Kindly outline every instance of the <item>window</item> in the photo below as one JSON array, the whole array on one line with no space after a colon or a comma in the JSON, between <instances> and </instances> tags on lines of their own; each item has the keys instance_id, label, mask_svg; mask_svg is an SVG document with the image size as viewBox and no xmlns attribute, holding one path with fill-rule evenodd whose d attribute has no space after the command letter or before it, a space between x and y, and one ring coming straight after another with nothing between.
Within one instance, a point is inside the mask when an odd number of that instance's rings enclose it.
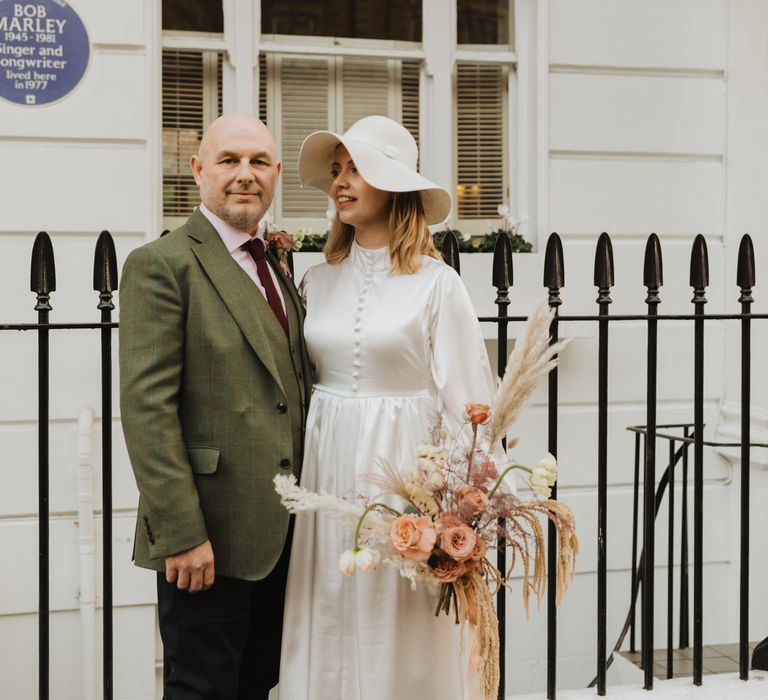
<instances>
[{"instance_id":1,"label":"window","mask_svg":"<svg viewBox=\"0 0 768 700\"><path fill-rule=\"evenodd\" d=\"M502 45L510 49L514 33L512 27L513 13L510 0L457 0L457 29L458 45Z\"/></svg>"},{"instance_id":2,"label":"window","mask_svg":"<svg viewBox=\"0 0 768 700\"><path fill-rule=\"evenodd\" d=\"M421 41L422 0L391 0L384 2L376 0L296 0L287 3L283 0L261 0L262 34L271 34L400 40L405 41Z\"/></svg>"},{"instance_id":3,"label":"window","mask_svg":"<svg viewBox=\"0 0 768 700\"><path fill-rule=\"evenodd\" d=\"M457 146L457 175L456 202L459 219L494 219L498 217L498 206L506 201L505 164L505 100L506 70L499 65L489 64L458 64L457 69L456 140Z\"/></svg>"},{"instance_id":4,"label":"window","mask_svg":"<svg viewBox=\"0 0 768 700\"><path fill-rule=\"evenodd\" d=\"M277 198L276 220L324 220L328 202L327 195L313 188L301 189L299 181L297 159L302 142L311 131L327 129L341 133L360 118L373 114L382 114L400 121L418 138L419 108L419 64L413 61L364 57L294 56L271 54L261 59L260 93L267 98L260 112L277 141L283 165L283 172Z\"/></svg>"},{"instance_id":5,"label":"window","mask_svg":"<svg viewBox=\"0 0 768 700\"><path fill-rule=\"evenodd\" d=\"M199 202L199 193L191 173L189 164L191 156L197 153L203 128L222 113L222 82L223 52L206 48L207 37L221 36L223 29L222 3L209 0L162 0L162 22L164 32L204 32L205 36L190 34L192 43L184 36L184 49L166 45L172 40L165 38L162 54L162 123L163 155L162 182L164 227L173 228L189 215Z\"/></svg>"},{"instance_id":6,"label":"window","mask_svg":"<svg viewBox=\"0 0 768 700\"><path fill-rule=\"evenodd\" d=\"M203 0L162 0L162 26L164 30L223 33L223 10L221 1Z\"/></svg>"},{"instance_id":7,"label":"window","mask_svg":"<svg viewBox=\"0 0 768 700\"><path fill-rule=\"evenodd\" d=\"M188 51L165 49L162 55L162 114L163 156L163 217L188 217L199 202L198 189L191 174L189 164L191 156L197 153L203 128L222 113L222 92L221 88L222 56L218 51Z\"/></svg>"}]
</instances>

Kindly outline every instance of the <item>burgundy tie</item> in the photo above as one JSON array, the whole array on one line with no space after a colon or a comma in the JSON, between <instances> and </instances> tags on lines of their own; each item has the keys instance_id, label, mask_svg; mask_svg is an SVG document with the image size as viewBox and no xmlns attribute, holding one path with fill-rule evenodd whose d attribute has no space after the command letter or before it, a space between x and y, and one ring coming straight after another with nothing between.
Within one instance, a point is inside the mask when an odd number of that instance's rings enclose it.
<instances>
[{"instance_id":1,"label":"burgundy tie","mask_svg":"<svg viewBox=\"0 0 768 700\"><path fill-rule=\"evenodd\" d=\"M242 245L250 254L256 265L258 276L262 285L265 290L267 300L269 304L283 328L287 336L288 334L288 322L277 290L273 281L265 255L265 246L261 239L254 237L249 242Z\"/></svg>"}]
</instances>

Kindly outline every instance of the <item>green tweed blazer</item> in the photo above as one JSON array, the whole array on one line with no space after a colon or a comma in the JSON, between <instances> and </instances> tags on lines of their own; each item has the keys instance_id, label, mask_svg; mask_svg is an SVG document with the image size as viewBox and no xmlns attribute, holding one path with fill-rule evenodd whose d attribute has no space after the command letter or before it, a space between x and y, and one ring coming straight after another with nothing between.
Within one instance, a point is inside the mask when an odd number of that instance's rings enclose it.
<instances>
[{"instance_id":1,"label":"green tweed blazer","mask_svg":"<svg viewBox=\"0 0 768 700\"><path fill-rule=\"evenodd\" d=\"M216 230L198 210L184 225L164 237L132 251L124 266L120 290L120 389L123 432L140 494L134 551L136 565L164 572L164 558L209 540L213 546L216 574L257 581L270 573L283 548L290 518L272 487L275 473L300 473L304 425L311 386L311 372L302 335L303 311L293 283L284 276L271 253L267 255L279 279L289 322L287 337L261 292L227 250Z\"/></svg>"}]
</instances>

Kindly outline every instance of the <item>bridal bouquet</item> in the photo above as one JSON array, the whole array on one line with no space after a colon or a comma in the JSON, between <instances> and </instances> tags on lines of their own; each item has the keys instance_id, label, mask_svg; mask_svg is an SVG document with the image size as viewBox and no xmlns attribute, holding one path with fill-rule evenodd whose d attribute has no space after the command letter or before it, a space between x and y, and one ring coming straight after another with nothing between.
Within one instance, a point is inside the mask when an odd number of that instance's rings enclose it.
<instances>
[{"instance_id":1,"label":"bridal bouquet","mask_svg":"<svg viewBox=\"0 0 768 700\"><path fill-rule=\"evenodd\" d=\"M524 604L527 612L531 592L540 600L545 590L546 578L543 529L539 516L547 517L555 526L558 542L558 603L573 575L578 545L573 514L566 504L548 498L557 476L557 460L548 453L533 468L493 457L504 454L499 447L538 382L556 363L555 357L564 343L549 344L549 328L553 316L544 300L535 307L513 352L492 406L467 402L461 434L447 439L439 416L436 420L427 443L418 447L409 465L393 465L379 459L379 472L368 477L379 493L373 498L347 498L309 491L298 486L293 475L277 475L273 481L284 506L292 513L317 509L337 515L354 528L354 546L340 555L339 568L346 575L375 570L380 564L395 568L414 585L439 586L435 615L453 613L457 623L469 622L470 641L469 666L477 674L483 698L496 698L500 675L498 624L492 597L500 586L507 586L512 569L519 563L522 568ZM527 472L530 486L539 497L519 498L505 485L505 477L515 468ZM508 572L500 572L489 559L489 552L501 545L511 549L511 563ZM508 449L513 449L518 440L509 440ZM471 427L471 444L465 439Z\"/></svg>"}]
</instances>

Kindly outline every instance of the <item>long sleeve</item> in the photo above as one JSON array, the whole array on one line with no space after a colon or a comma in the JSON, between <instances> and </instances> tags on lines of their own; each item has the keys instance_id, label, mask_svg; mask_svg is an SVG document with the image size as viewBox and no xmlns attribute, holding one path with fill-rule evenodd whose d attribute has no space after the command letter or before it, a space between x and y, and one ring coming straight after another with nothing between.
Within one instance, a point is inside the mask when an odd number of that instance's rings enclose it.
<instances>
[{"instance_id":1,"label":"long sleeve","mask_svg":"<svg viewBox=\"0 0 768 700\"><path fill-rule=\"evenodd\" d=\"M184 306L182 290L164 258L150 247L143 247L131 253L124 267L121 288L120 344L121 413L125 439L141 498L153 558L169 556L201 543L208 537L190 462L184 443L179 413L179 398L182 379L184 344Z\"/></svg>"},{"instance_id":2,"label":"long sleeve","mask_svg":"<svg viewBox=\"0 0 768 700\"><path fill-rule=\"evenodd\" d=\"M436 282L429 303L429 331L432 354L432 374L443 408L457 423L461 424L465 404L469 402L492 404L496 385L490 367L487 353L477 317L463 282L453 270L447 266Z\"/></svg>"},{"instance_id":3,"label":"long sleeve","mask_svg":"<svg viewBox=\"0 0 768 700\"><path fill-rule=\"evenodd\" d=\"M432 351L432 375L446 420L449 437L459 434L462 424L465 404L469 402L492 405L496 391L496 381L491 369L479 322L465 286L453 269L447 267L438 280L432 293L429 310L429 328ZM492 452L497 464L505 462L505 454L499 443ZM515 486L511 474L504 480L507 487L514 492ZM466 436L469 441L470 428L464 425Z\"/></svg>"}]
</instances>

